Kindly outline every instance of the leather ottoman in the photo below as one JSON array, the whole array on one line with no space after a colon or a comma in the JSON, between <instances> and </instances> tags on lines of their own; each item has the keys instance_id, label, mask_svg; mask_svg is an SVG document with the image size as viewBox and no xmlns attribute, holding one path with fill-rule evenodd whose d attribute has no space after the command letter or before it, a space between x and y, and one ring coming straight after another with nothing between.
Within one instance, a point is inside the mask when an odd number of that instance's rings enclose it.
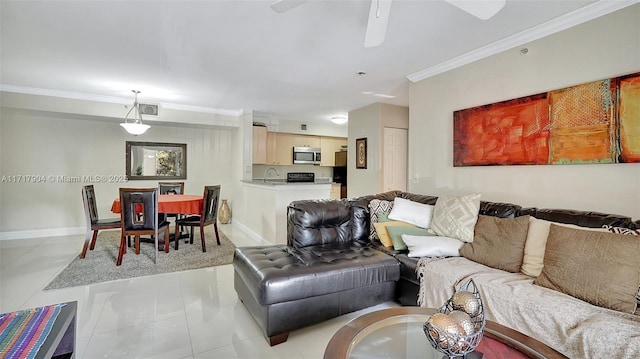
<instances>
[{"instance_id":1,"label":"leather ottoman","mask_svg":"<svg viewBox=\"0 0 640 359\"><path fill-rule=\"evenodd\" d=\"M275 345L286 341L290 331L321 322L337 316L388 301L393 300L396 282L400 277L400 264L395 258L373 248L355 243L333 243L299 248L283 245L237 248L234 255L234 286L239 297L261 328L270 345Z\"/></svg>"}]
</instances>

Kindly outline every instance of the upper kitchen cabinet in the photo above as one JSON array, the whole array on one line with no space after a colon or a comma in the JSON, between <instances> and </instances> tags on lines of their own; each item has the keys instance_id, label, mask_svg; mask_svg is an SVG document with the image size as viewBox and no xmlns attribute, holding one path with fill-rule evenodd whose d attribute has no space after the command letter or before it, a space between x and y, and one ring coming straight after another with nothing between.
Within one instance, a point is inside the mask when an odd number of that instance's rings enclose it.
<instances>
[{"instance_id":1,"label":"upper kitchen cabinet","mask_svg":"<svg viewBox=\"0 0 640 359\"><path fill-rule=\"evenodd\" d=\"M252 164L267 164L267 128L260 126L253 126L252 149Z\"/></svg>"},{"instance_id":2,"label":"upper kitchen cabinet","mask_svg":"<svg viewBox=\"0 0 640 359\"><path fill-rule=\"evenodd\" d=\"M341 150L341 146L347 146L347 138L331 137L320 137L321 159L321 166L327 166L331 167L335 166L335 153Z\"/></svg>"},{"instance_id":3,"label":"upper kitchen cabinet","mask_svg":"<svg viewBox=\"0 0 640 359\"><path fill-rule=\"evenodd\" d=\"M293 164L292 160L294 143L293 139L294 135L286 133L276 133L275 142L275 157L276 159L274 164L279 165L291 165Z\"/></svg>"},{"instance_id":4,"label":"upper kitchen cabinet","mask_svg":"<svg viewBox=\"0 0 640 359\"><path fill-rule=\"evenodd\" d=\"M273 132L267 132L266 145L266 163L269 165L277 165L277 133Z\"/></svg>"},{"instance_id":5,"label":"upper kitchen cabinet","mask_svg":"<svg viewBox=\"0 0 640 359\"><path fill-rule=\"evenodd\" d=\"M294 134L293 137L293 146L291 147L305 147L320 148L321 146L321 140L320 136L306 135Z\"/></svg>"}]
</instances>

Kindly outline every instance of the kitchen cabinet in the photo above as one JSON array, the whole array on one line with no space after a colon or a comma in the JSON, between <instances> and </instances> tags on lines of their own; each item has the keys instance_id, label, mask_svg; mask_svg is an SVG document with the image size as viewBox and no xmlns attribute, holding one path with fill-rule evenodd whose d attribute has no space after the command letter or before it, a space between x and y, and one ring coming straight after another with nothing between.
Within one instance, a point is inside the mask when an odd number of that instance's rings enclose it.
<instances>
[{"instance_id":1,"label":"kitchen cabinet","mask_svg":"<svg viewBox=\"0 0 640 359\"><path fill-rule=\"evenodd\" d=\"M292 165L292 157L294 144L293 139L294 135L286 133L276 133L275 155L275 159L276 165Z\"/></svg>"},{"instance_id":2,"label":"kitchen cabinet","mask_svg":"<svg viewBox=\"0 0 640 359\"><path fill-rule=\"evenodd\" d=\"M267 132L266 145L266 164L271 165L277 165L277 133L273 132Z\"/></svg>"},{"instance_id":3,"label":"kitchen cabinet","mask_svg":"<svg viewBox=\"0 0 640 359\"><path fill-rule=\"evenodd\" d=\"M341 184L337 183L333 183L331 186L330 195L330 199L340 199L341 197Z\"/></svg>"},{"instance_id":4,"label":"kitchen cabinet","mask_svg":"<svg viewBox=\"0 0 640 359\"><path fill-rule=\"evenodd\" d=\"M253 126L252 147L252 164L267 164L267 128L259 126Z\"/></svg>"},{"instance_id":5,"label":"kitchen cabinet","mask_svg":"<svg viewBox=\"0 0 640 359\"><path fill-rule=\"evenodd\" d=\"M291 147L305 147L320 148L321 141L320 136L294 134L293 137L293 146Z\"/></svg>"},{"instance_id":6,"label":"kitchen cabinet","mask_svg":"<svg viewBox=\"0 0 640 359\"><path fill-rule=\"evenodd\" d=\"M321 166L327 166L331 167L336 166L335 161L335 153L341 150L341 146L347 145L347 138L331 137L320 137L321 159Z\"/></svg>"}]
</instances>

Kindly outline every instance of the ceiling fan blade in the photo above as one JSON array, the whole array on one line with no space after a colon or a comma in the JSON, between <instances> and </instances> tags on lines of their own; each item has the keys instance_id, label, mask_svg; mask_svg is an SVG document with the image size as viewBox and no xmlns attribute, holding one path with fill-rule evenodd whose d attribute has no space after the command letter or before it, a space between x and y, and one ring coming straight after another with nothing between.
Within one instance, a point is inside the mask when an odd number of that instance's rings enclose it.
<instances>
[{"instance_id":1,"label":"ceiling fan blade","mask_svg":"<svg viewBox=\"0 0 640 359\"><path fill-rule=\"evenodd\" d=\"M380 45L384 42L391 6L392 0L372 0L369 15L366 32L364 46L367 47L375 47Z\"/></svg>"},{"instance_id":2,"label":"ceiling fan blade","mask_svg":"<svg viewBox=\"0 0 640 359\"><path fill-rule=\"evenodd\" d=\"M278 13L282 13L294 8L306 2L306 0L278 0L271 5L272 10L273 10Z\"/></svg>"},{"instance_id":3,"label":"ceiling fan blade","mask_svg":"<svg viewBox=\"0 0 640 359\"><path fill-rule=\"evenodd\" d=\"M449 3L470 14L482 20L486 20L492 17L500 11L506 4L506 0L444 0Z\"/></svg>"}]
</instances>

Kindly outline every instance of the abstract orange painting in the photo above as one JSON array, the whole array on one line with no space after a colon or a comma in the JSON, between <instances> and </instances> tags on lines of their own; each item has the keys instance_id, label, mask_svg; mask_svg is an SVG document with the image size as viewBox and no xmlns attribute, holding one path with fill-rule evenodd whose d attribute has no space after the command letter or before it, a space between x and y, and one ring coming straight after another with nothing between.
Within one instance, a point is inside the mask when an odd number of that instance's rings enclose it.
<instances>
[{"instance_id":1,"label":"abstract orange painting","mask_svg":"<svg viewBox=\"0 0 640 359\"><path fill-rule=\"evenodd\" d=\"M547 94L536 95L455 112L454 117L454 166L488 165L546 164L548 159L549 116Z\"/></svg>"},{"instance_id":2,"label":"abstract orange painting","mask_svg":"<svg viewBox=\"0 0 640 359\"><path fill-rule=\"evenodd\" d=\"M620 162L640 162L640 73L619 78L618 87L618 115L620 131L619 135L620 143Z\"/></svg>"},{"instance_id":3,"label":"abstract orange painting","mask_svg":"<svg viewBox=\"0 0 640 359\"><path fill-rule=\"evenodd\" d=\"M629 75L587 83L562 89L482 106L456 111L453 116L454 124L453 138L454 154L454 166L568 164L583 164L633 162L640 162L640 72Z\"/></svg>"}]
</instances>

